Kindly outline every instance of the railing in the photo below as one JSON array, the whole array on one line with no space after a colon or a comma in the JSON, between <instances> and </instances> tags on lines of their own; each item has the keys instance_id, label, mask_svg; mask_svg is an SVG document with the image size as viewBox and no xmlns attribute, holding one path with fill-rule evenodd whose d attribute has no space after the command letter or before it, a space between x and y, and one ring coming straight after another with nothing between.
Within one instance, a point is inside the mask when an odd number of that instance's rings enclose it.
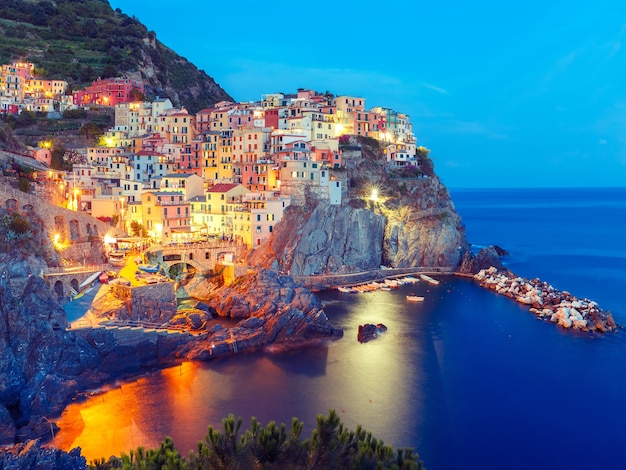
<instances>
[{"instance_id":1,"label":"railing","mask_svg":"<svg viewBox=\"0 0 626 470\"><path fill-rule=\"evenodd\" d=\"M43 274L70 274L88 272L106 271L111 268L107 263L102 265L86 265L82 266L80 265L72 267L49 267L43 269Z\"/></svg>"},{"instance_id":2,"label":"railing","mask_svg":"<svg viewBox=\"0 0 626 470\"><path fill-rule=\"evenodd\" d=\"M187 205L187 203L183 201L158 201L158 200L154 202L156 206L173 206L177 205L182 206Z\"/></svg>"},{"instance_id":3,"label":"railing","mask_svg":"<svg viewBox=\"0 0 626 470\"><path fill-rule=\"evenodd\" d=\"M149 252L158 251L176 251L182 249L229 248L243 244L239 243L238 239L231 241L207 241L185 242L176 243L176 241L166 245L152 245L148 250Z\"/></svg>"}]
</instances>

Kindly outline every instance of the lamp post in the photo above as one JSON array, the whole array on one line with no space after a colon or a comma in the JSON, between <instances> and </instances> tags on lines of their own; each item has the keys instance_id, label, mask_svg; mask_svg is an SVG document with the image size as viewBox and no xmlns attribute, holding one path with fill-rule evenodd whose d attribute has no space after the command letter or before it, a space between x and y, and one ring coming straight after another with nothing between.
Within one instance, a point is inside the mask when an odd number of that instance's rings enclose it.
<instances>
[{"instance_id":1,"label":"lamp post","mask_svg":"<svg viewBox=\"0 0 626 470\"><path fill-rule=\"evenodd\" d=\"M122 195L122 197L120 197L120 213L121 217L120 218L120 229L123 231L125 231L125 227L124 210L125 212L124 205L125 199Z\"/></svg>"}]
</instances>

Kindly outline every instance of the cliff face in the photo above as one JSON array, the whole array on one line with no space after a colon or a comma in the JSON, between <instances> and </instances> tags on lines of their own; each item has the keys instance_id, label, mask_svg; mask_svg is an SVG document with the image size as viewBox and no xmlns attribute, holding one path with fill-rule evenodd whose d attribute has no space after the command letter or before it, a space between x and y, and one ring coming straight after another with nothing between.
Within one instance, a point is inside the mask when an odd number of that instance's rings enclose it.
<instances>
[{"instance_id":1,"label":"cliff face","mask_svg":"<svg viewBox=\"0 0 626 470\"><path fill-rule=\"evenodd\" d=\"M73 333L64 330L66 324L64 311L53 299L42 279L34 276L29 279L21 299L13 299L5 277L0 284L0 380L0 444L11 444L23 436L49 434L50 426L43 418L51 413L59 413L69 400L80 388L81 375L98 365L98 353Z\"/></svg>"},{"instance_id":2,"label":"cliff face","mask_svg":"<svg viewBox=\"0 0 626 470\"><path fill-rule=\"evenodd\" d=\"M385 212L387 220L383 242L384 251L383 264L393 267L456 267L460 264L463 254L468 248L464 229L446 188L436 177L420 180L413 192L402 197L397 204L390 204Z\"/></svg>"},{"instance_id":3,"label":"cliff face","mask_svg":"<svg viewBox=\"0 0 626 470\"><path fill-rule=\"evenodd\" d=\"M385 227L385 217L368 210L319 203L310 213L304 207L290 207L286 213L284 221L277 228L274 239L271 243L271 251L274 255L274 260L270 255L264 262L273 268L295 275L312 275L324 273L347 273L380 268L384 248L380 242L383 238ZM258 256L263 254L264 249L260 248L258 253L253 253L251 260L256 261Z\"/></svg>"},{"instance_id":4,"label":"cliff face","mask_svg":"<svg viewBox=\"0 0 626 470\"><path fill-rule=\"evenodd\" d=\"M386 163L382 151L372 139L361 139L353 141L361 146L361 151L344 152L345 170L336 174L346 188L341 206L329 204L309 198L303 205L288 207L284 219L276 226L273 239L265 245L254 250L249 257L249 264L266 267L295 275L338 274L353 273L378 269L383 265L391 267L432 267L455 268L460 265L463 255L469 248L461 220L454 207L447 189L434 174L411 179L391 179L385 170ZM372 189L376 189L376 197L371 196Z\"/></svg>"},{"instance_id":5,"label":"cliff face","mask_svg":"<svg viewBox=\"0 0 626 470\"><path fill-rule=\"evenodd\" d=\"M161 336L155 341L145 340L127 344L112 332L104 329L68 331L65 312L53 297L42 279L34 275L28 278L23 294L13 297L10 285L13 281L6 277L0 279L0 445L12 444L31 438L50 437L52 426L49 421L62 411L72 398L82 391L112 380L122 375L135 373L139 370L157 368L169 363L179 345L189 340L184 337Z\"/></svg>"}]
</instances>

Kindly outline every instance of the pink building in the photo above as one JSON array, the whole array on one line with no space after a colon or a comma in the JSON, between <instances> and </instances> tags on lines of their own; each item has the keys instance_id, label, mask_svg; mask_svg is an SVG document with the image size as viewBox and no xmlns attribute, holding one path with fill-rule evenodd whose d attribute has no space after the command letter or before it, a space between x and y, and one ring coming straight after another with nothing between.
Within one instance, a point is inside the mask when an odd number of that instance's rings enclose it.
<instances>
[{"instance_id":1,"label":"pink building","mask_svg":"<svg viewBox=\"0 0 626 470\"><path fill-rule=\"evenodd\" d=\"M140 81L122 78L108 78L94 81L91 86L73 93L73 104L79 106L94 104L109 106L114 106L120 103L132 102L137 100L130 94L134 89L142 94L145 94L144 82Z\"/></svg>"},{"instance_id":2,"label":"pink building","mask_svg":"<svg viewBox=\"0 0 626 470\"><path fill-rule=\"evenodd\" d=\"M211 130L211 117L212 113L217 109L214 108L206 108L201 110L196 113L196 129L198 134Z\"/></svg>"},{"instance_id":3,"label":"pink building","mask_svg":"<svg viewBox=\"0 0 626 470\"><path fill-rule=\"evenodd\" d=\"M37 148L31 151L32 155L32 156L35 160L48 166L50 165L51 161L51 150L47 148Z\"/></svg>"}]
</instances>

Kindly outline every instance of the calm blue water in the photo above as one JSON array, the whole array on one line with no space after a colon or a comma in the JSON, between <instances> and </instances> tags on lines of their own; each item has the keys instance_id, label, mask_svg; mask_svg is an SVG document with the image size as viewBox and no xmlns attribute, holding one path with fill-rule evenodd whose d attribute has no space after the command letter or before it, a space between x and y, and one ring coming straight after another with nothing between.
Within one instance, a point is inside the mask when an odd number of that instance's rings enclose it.
<instances>
[{"instance_id":1,"label":"calm blue water","mask_svg":"<svg viewBox=\"0 0 626 470\"><path fill-rule=\"evenodd\" d=\"M345 330L345 338L320 349L229 358L203 364L187 364L122 385L85 403L69 407L60 423L63 429L55 442L64 448L80 445L88 458L107 456L138 445L155 445L166 435L172 435L177 446L186 453L205 433L207 424L215 425L231 411L247 420L254 415L264 423L270 420L289 423L293 415L303 420L309 436L317 414L335 408L349 428L359 423L389 444L416 448L429 469L483 468L487 469L626 468L626 342L623 335L596 336L567 332L537 319L524 308L462 279L446 278L437 287L423 283L394 291L353 295L330 291L321 294L331 321ZM456 191L451 194L467 227L468 240L477 245L498 244L510 252L506 264L521 276L541 278L580 297L590 297L614 312L617 322L626 323L626 269L626 249L622 241L626 225L626 189L614 190L504 190ZM390 329L377 340L361 345L356 339L358 324L383 322ZM408 292L426 296L424 304L408 303L404 297Z\"/></svg>"}]
</instances>

